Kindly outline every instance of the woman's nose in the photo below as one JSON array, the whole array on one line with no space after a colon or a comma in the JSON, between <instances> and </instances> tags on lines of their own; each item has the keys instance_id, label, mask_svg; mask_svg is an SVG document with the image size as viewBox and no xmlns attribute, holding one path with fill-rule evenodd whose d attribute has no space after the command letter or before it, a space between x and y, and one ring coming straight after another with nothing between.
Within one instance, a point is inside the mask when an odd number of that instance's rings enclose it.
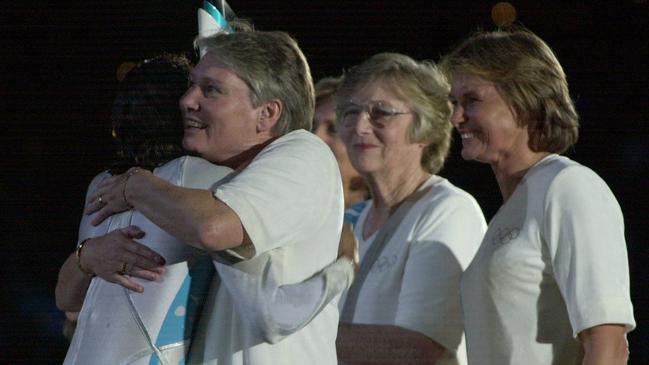
<instances>
[{"instance_id":1,"label":"woman's nose","mask_svg":"<svg viewBox=\"0 0 649 365\"><path fill-rule=\"evenodd\" d=\"M369 112L364 111L359 113L354 126L354 130L358 135L369 133L372 129L372 125L370 119L371 118Z\"/></svg>"},{"instance_id":2,"label":"woman's nose","mask_svg":"<svg viewBox=\"0 0 649 365\"><path fill-rule=\"evenodd\" d=\"M197 92L198 88L190 86L183 96L180 98L179 103L180 108L185 111L188 110L198 110L199 106L198 97L199 96Z\"/></svg>"},{"instance_id":3,"label":"woman's nose","mask_svg":"<svg viewBox=\"0 0 649 365\"><path fill-rule=\"evenodd\" d=\"M454 105L452 111L452 113L450 119L451 124L456 128L457 128L465 121L464 112L462 107L458 105Z\"/></svg>"}]
</instances>

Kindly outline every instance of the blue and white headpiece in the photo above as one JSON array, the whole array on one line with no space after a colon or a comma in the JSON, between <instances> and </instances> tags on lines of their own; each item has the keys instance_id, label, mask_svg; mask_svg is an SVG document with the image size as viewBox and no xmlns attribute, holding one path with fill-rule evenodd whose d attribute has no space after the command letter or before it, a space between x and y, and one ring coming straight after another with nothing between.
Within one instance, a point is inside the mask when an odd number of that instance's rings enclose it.
<instances>
[{"instance_id":1,"label":"blue and white headpiece","mask_svg":"<svg viewBox=\"0 0 649 365\"><path fill-rule=\"evenodd\" d=\"M198 32L200 37L206 37L220 32L231 33L233 30L228 23L228 19L232 19L236 16L225 0L213 0L216 4L216 5L207 0L203 2L203 7L198 9L197 15L198 17ZM199 49L201 58L205 52Z\"/></svg>"}]
</instances>

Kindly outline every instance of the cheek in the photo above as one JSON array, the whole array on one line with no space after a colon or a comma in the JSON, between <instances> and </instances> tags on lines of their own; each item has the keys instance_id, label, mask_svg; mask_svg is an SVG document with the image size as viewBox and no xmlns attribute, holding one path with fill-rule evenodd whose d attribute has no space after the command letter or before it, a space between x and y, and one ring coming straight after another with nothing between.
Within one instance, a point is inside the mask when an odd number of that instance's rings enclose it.
<instances>
[{"instance_id":1,"label":"cheek","mask_svg":"<svg viewBox=\"0 0 649 365\"><path fill-rule=\"evenodd\" d=\"M348 148L350 148L351 141L352 137L352 135L351 131L345 130L340 130L339 134L342 144Z\"/></svg>"},{"instance_id":2,"label":"cheek","mask_svg":"<svg viewBox=\"0 0 649 365\"><path fill-rule=\"evenodd\" d=\"M347 149L345 145L341 139L339 138L334 138L336 137L332 138L328 144L334 153L337 157L346 158L347 158Z\"/></svg>"},{"instance_id":3,"label":"cheek","mask_svg":"<svg viewBox=\"0 0 649 365\"><path fill-rule=\"evenodd\" d=\"M376 130L374 133L375 138L382 144L387 147L400 146L404 145L409 144L407 133L407 129L384 129L382 130Z\"/></svg>"}]
</instances>

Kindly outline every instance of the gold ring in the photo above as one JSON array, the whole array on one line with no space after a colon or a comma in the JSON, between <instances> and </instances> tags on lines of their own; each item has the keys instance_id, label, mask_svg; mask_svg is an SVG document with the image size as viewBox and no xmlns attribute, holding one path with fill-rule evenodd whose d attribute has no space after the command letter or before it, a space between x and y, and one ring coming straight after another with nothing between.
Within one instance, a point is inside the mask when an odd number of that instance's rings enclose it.
<instances>
[{"instance_id":1,"label":"gold ring","mask_svg":"<svg viewBox=\"0 0 649 365\"><path fill-rule=\"evenodd\" d=\"M124 262L122 266L122 268L120 272L121 275L126 275L127 273L127 267L128 263Z\"/></svg>"}]
</instances>

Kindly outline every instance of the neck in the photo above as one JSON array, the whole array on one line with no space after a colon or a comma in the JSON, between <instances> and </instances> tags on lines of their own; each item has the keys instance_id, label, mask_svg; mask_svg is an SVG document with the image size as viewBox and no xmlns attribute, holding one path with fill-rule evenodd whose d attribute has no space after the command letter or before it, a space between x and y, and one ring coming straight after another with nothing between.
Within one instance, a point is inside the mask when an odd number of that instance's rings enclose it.
<instances>
[{"instance_id":1,"label":"neck","mask_svg":"<svg viewBox=\"0 0 649 365\"><path fill-rule=\"evenodd\" d=\"M505 159L496 163L492 163L491 166L500 189L503 200L504 203L509 199L529 169L542 159L549 155L549 152L535 152L529 151L529 153L521 154L511 158Z\"/></svg>"},{"instance_id":2,"label":"neck","mask_svg":"<svg viewBox=\"0 0 649 365\"><path fill-rule=\"evenodd\" d=\"M371 193L373 202L373 209L384 212L386 216L393 212L403 201L419 189L422 184L430 178L431 174L424 170L419 166L409 171L402 171L397 174L394 173L382 175L374 175L367 178Z\"/></svg>"},{"instance_id":3,"label":"neck","mask_svg":"<svg viewBox=\"0 0 649 365\"><path fill-rule=\"evenodd\" d=\"M273 137L261 143L257 144L246 150L224 161L222 161L218 164L229 167L235 170L241 170L247 166L265 147L274 141L278 137Z\"/></svg>"},{"instance_id":4,"label":"neck","mask_svg":"<svg viewBox=\"0 0 649 365\"><path fill-rule=\"evenodd\" d=\"M363 227L363 237L366 238L375 232L387 221L389 217L400 205L405 200L418 190L421 185L432 175L417 165L417 168L406 171L393 172L389 174L382 175L378 174L366 176L367 182L371 192L372 198L372 206L368 214Z\"/></svg>"}]
</instances>

